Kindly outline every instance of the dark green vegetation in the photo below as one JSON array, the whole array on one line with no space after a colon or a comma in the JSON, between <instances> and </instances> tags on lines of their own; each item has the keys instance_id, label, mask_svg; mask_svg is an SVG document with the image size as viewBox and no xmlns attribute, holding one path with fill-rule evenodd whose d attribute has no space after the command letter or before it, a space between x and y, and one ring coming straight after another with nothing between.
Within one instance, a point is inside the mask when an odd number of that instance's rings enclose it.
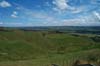
<instances>
[{"instance_id":1,"label":"dark green vegetation","mask_svg":"<svg viewBox=\"0 0 100 66\"><path fill-rule=\"evenodd\" d=\"M90 34L86 34L70 33L66 33L51 31L53 32L45 31L29 31L15 30L13 31L0 31L0 66L50 66L50 64L55 63L61 66L70 66L77 60L83 60L89 62L96 63L94 64L99 64L100 62L100 36L98 35Z\"/></svg>"}]
</instances>

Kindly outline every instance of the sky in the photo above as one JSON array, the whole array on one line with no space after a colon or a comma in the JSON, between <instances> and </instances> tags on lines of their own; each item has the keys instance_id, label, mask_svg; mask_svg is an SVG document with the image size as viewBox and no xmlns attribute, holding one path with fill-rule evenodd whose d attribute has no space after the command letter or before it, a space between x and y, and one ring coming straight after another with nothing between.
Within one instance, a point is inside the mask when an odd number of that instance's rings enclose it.
<instances>
[{"instance_id":1,"label":"sky","mask_svg":"<svg viewBox=\"0 0 100 66\"><path fill-rule=\"evenodd\" d=\"M100 26L100 0L0 0L0 26L11 27L17 27L34 26Z\"/></svg>"}]
</instances>

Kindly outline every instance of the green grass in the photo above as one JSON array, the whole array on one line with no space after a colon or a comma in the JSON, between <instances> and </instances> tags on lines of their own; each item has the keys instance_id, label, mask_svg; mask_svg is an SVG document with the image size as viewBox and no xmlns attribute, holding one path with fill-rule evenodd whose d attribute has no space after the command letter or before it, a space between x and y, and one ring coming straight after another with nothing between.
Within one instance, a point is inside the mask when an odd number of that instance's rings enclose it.
<instances>
[{"instance_id":1,"label":"green grass","mask_svg":"<svg viewBox=\"0 0 100 66\"><path fill-rule=\"evenodd\" d=\"M80 59L86 60L93 61L93 59L98 59L93 62L96 62L100 60L100 43L98 42L93 41L90 37L91 37L95 36L91 34L87 35L83 35L75 36L71 34L67 33L61 33L63 34L55 33L50 33L43 31L34 32L32 31L23 31L17 30L15 31L10 31L6 32L2 31L0 33L0 66L50 66L50 64L54 63L58 64L62 66L71 66L75 60ZM45 35L45 36L43 35L44 33Z\"/></svg>"}]
</instances>

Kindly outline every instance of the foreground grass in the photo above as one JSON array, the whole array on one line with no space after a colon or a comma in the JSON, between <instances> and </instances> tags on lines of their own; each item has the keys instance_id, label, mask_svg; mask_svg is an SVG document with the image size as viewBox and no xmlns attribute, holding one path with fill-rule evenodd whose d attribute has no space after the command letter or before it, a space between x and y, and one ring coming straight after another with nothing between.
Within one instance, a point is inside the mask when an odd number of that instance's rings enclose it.
<instances>
[{"instance_id":1,"label":"foreground grass","mask_svg":"<svg viewBox=\"0 0 100 66\"><path fill-rule=\"evenodd\" d=\"M100 57L100 43L98 42L93 41L90 37L92 37L95 35L78 35L78 36L70 34L65 33L59 34L61 33L50 33L42 31L35 32L31 31L21 31L18 30L14 31L10 31L6 32L2 31L0 33L0 66L49 66L53 63L55 63L62 66L70 66L77 60L84 60L88 62L97 63L99 63Z\"/></svg>"}]
</instances>

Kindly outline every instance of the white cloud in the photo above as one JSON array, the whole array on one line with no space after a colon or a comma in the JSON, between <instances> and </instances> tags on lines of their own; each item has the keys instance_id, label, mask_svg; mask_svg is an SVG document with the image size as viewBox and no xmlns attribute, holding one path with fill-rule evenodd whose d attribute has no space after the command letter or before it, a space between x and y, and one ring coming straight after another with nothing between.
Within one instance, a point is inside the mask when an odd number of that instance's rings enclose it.
<instances>
[{"instance_id":1,"label":"white cloud","mask_svg":"<svg viewBox=\"0 0 100 66\"><path fill-rule=\"evenodd\" d=\"M53 3L53 4L57 6L58 9L63 10L67 9L69 6L66 1L67 0L54 0Z\"/></svg>"},{"instance_id":2,"label":"white cloud","mask_svg":"<svg viewBox=\"0 0 100 66\"><path fill-rule=\"evenodd\" d=\"M93 13L100 21L100 14L98 12L94 11Z\"/></svg>"},{"instance_id":3,"label":"white cloud","mask_svg":"<svg viewBox=\"0 0 100 66\"><path fill-rule=\"evenodd\" d=\"M79 13L87 9L83 6L77 7L71 6L67 3L70 1L66 0L54 0L53 3L53 4L57 6L53 8L53 10L59 12L60 13L64 12L69 11L73 13Z\"/></svg>"},{"instance_id":4,"label":"white cloud","mask_svg":"<svg viewBox=\"0 0 100 66\"><path fill-rule=\"evenodd\" d=\"M18 13L15 11L12 13L17 15Z\"/></svg>"},{"instance_id":5,"label":"white cloud","mask_svg":"<svg viewBox=\"0 0 100 66\"><path fill-rule=\"evenodd\" d=\"M64 19L58 19L55 17L53 17L53 16L46 13L44 12L46 11L42 12L35 12L26 8L18 6L20 7L18 9L22 10L25 15L25 16L22 17L24 18L25 20L27 15L28 17L29 22L27 22L27 25L32 25L33 27L33 25L37 26L35 25L40 26L38 25L48 26L52 25L53 26L65 26L63 25L68 26L83 26L96 25L100 25L100 23L96 21L95 17L93 16L82 16L81 14L82 17L79 16L77 19L77 17L74 19L68 19L62 20ZM59 10L60 11L65 10L66 12L66 9L70 9L71 11L71 12L75 13L79 13L86 9L84 6L76 7L78 8L74 7L71 7L71 6L67 8L67 7L62 9L58 8L58 7L56 4L55 10ZM16 11L12 13L14 14L19 14L16 12ZM55 0L58 1L60 0ZM34 20L37 19L39 20ZM36 22L38 23L35 23Z\"/></svg>"},{"instance_id":6,"label":"white cloud","mask_svg":"<svg viewBox=\"0 0 100 66\"><path fill-rule=\"evenodd\" d=\"M81 16L77 18L71 19L65 19L57 23L61 24L59 25L72 26L91 26L100 25L100 23L96 18L95 16L91 14L92 15L85 16ZM91 20L91 18L92 18L92 19Z\"/></svg>"},{"instance_id":7,"label":"white cloud","mask_svg":"<svg viewBox=\"0 0 100 66\"><path fill-rule=\"evenodd\" d=\"M19 17L17 16L18 14L18 12L14 11L11 15L11 17L15 18Z\"/></svg>"},{"instance_id":8,"label":"white cloud","mask_svg":"<svg viewBox=\"0 0 100 66\"><path fill-rule=\"evenodd\" d=\"M11 4L10 3L6 1L2 1L1 3L0 1L0 7L5 7L3 8L7 7L11 7Z\"/></svg>"},{"instance_id":9,"label":"white cloud","mask_svg":"<svg viewBox=\"0 0 100 66\"><path fill-rule=\"evenodd\" d=\"M12 13L11 17L16 18L17 18L17 16L13 14Z\"/></svg>"},{"instance_id":10,"label":"white cloud","mask_svg":"<svg viewBox=\"0 0 100 66\"><path fill-rule=\"evenodd\" d=\"M87 9L83 6L81 6L77 8L73 8L72 11L71 9L72 13L79 13L86 10Z\"/></svg>"}]
</instances>

